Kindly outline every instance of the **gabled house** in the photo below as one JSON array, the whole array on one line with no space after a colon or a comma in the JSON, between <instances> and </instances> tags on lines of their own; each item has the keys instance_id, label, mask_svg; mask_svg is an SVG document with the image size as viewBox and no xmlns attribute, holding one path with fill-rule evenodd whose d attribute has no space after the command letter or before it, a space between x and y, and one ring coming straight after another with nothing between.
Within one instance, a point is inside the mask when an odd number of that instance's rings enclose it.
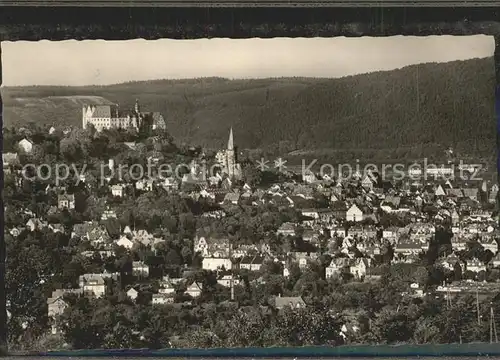
<instances>
[{"instance_id":1,"label":"gabled house","mask_svg":"<svg viewBox=\"0 0 500 360\"><path fill-rule=\"evenodd\" d=\"M265 259L264 258L263 256L256 255L254 256L245 256L240 260L239 265L240 269L246 269L252 271L259 271L261 268Z\"/></svg>"},{"instance_id":2,"label":"gabled house","mask_svg":"<svg viewBox=\"0 0 500 360\"><path fill-rule=\"evenodd\" d=\"M59 194L58 197L58 207L60 210L65 209L71 210L75 208L75 199L74 194L68 194L64 193L66 194Z\"/></svg>"},{"instance_id":3,"label":"gabled house","mask_svg":"<svg viewBox=\"0 0 500 360\"><path fill-rule=\"evenodd\" d=\"M26 138L25 138L18 142L18 146L21 151L27 154L31 154L33 150L34 144L32 141Z\"/></svg>"},{"instance_id":4,"label":"gabled house","mask_svg":"<svg viewBox=\"0 0 500 360\"><path fill-rule=\"evenodd\" d=\"M134 288L130 288L126 293L128 297L132 299L132 300L136 300L138 296L139 292L135 289Z\"/></svg>"},{"instance_id":5,"label":"gabled house","mask_svg":"<svg viewBox=\"0 0 500 360\"><path fill-rule=\"evenodd\" d=\"M217 258L215 257L228 258L229 256L230 244L229 239L225 238L220 239L202 236L197 236L194 240L194 253L200 253L204 257L208 258L210 257Z\"/></svg>"},{"instance_id":6,"label":"gabled house","mask_svg":"<svg viewBox=\"0 0 500 360\"><path fill-rule=\"evenodd\" d=\"M117 184L111 186L111 192L113 196L118 197L123 197L124 193L124 186L119 184Z\"/></svg>"},{"instance_id":7,"label":"gabled house","mask_svg":"<svg viewBox=\"0 0 500 360\"><path fill-rule=\"evenodd\" d=\"M488 250L492 252L494 254L496 254L498 250L498 246L497 242L495 238L491 236L483 236L483 237L479 239L479 242L482 247L486 250Z\"/></svg>"},{"instance_id":8,"label":"gabled house","mask_svg":"<svg viewBox=\"0 0 500 360\"><path fill-rule=\"evenodd\" d=\"M438 196L442 197L446 196L446 194L445 190L444 190L442 185L439 185L435 191L435 196Z\"/></svg>"},{"instance_id":9,"label":"gabled house","mask_svg":"<svg viewBox=\"0 0 500 360\"><path fill-rule=\"evenodd\" d=\"M51 297L47 299L48 312L48 316L52 322L51 330L52 334L56 334L59 332L60 326L58 319L58 317L62 315L67 307L69 306L61 295L56 297Z\"/></svg>"},{"instance_id":10,"label":"gabled house","mask_svg":"<svg viewBox=\"0 0 500 360\"><path fill-rule=\"evenodd\" d=\"M104 296L106 289L105 277L100 274L84 274L79 277L79 285L81 289L85 292L91 293L98 298Z\"/></svg>"},{"instance_id":11,"label":"gabled house","mask_svg":"<svg viewBox=\"0 0 500 360\"><path fill-rule=\"evenodd\" d=\"M26 228L30 231L40 230L48 226L48 223L37 218L30 218L26 224Z\"/></svg>"},{"instance_id":12,"label":"gabled house","mask_svg":"<svg viewBox=\"0 0 500 360\"><path fill-rule=\"evenodd\" d=\"M134 261L132 264L132 273L134 276L141 277L148 277L149 275L149 266L144 263L145 262L139 261Z\"/></svg>"},{"instance_id":13,"label":"gabled house","mask_svg":"<svg viewBox=\"0 0 500 360\"><path fill-rule=\"evenodd\" d=\"M125 236L121 236L117 242L116 240L116 245L119 246L121 246L127 249L131 249L133 247L134 243L134 242L127 237Z\"/></svg>"},{"instance_id":14,"label":"gabled house","mask_svg":"<svg viewBox=\"0 0 500 360\"><path fill-rule=\"evenodd\" d=\"M349 269L351 274L355 276L356 278L360 278L365 276L368 268L369 268L370 264L370 260L367 258L358 258L354 260Z\"/></svg>"},{"instance_id":15,"label":"gabled house","mask_svg":"<svg viewBox=\"0 0 500 360\"><path fill-rule=\"evenodd\" d=\"M329 266L327 266L325 270L325 274L326 278L329 278L334 276L340 274L343 269L349 269L350 263L350 259L348 258L335 258L330 262Z\"/></svg>"},{"instance_id":16,"label":"gabled house","mask_svg":"<svg viewBox=\"0 0 500 360\"><path fill-rule=\"evenodd\" d=\"M105 227L100 225L98 225L94 227L88 232L88 239L93 247L98 247L103 244L109 243L111 239Z\"/></svg>"},{"instance_id":17,"label":"gabled house","mask_svg":"<svg viewBox=\"0 0 500 360\"><path fill-rule=\"evenodd\" d=\"M196 282L194 282L188 286L186 292L186 294L190 295L191 297L196 298L200 296L202 291L202 287Z\"/></svg>"},{"instance_id":18,"label":"gabled house","mask_svg":"<svg viewBox=\"0 0 500 360\"><path fill-rule=\"evenodd\" d=\"M346 220L350 222L361 222L363 219L363 213L356 204L354 204L347 210L346 215Z\"/></svg>"}]
</instances>

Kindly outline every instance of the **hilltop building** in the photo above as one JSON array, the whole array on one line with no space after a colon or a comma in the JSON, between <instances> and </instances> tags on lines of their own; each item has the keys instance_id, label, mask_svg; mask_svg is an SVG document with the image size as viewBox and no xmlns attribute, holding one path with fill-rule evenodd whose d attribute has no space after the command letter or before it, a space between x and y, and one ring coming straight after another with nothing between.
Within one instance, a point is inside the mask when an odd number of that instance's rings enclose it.
<instances>
[{"instance_id":1,"label":"hilltop building","mask_svg":"<svg viewBox=\"0 0 500 360\"><path fill-rule=\"evenodd\" d=\"M227 149L219 151L216 155L216 160L221 167L222 173L227 175L232 179L241 179L241 167L237 160L237 152L234 144L232 127L230 130L228 142Z\"/></svg>"},{"instance_id":2,"label":"hilltop building","mask_svg":"<svg viewBox=\"0 0 500 360\"><path fill-rule=\"evenodd\" d=\"M118 105L84 105L82 111L82 126L85 130L89 124L93 125L97 131L101 131L105 129L120 128L133 128L138 129L145 126L151 127L152 130L166 128L165 120L159 112L147 113L141 112L140 106L137 99L133 111L120 112Z\"/></svg>"}]
</instances>

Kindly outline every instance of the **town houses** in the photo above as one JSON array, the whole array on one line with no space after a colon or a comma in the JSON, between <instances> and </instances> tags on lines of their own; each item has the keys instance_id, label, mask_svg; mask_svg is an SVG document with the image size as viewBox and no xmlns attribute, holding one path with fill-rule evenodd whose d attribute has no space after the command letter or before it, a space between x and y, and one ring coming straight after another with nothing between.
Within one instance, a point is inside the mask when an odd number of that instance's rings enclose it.
<instances>
[{"instance_id":1,"label":"town houses","mask_svg":"<svg viewBox=\"0 0 500 360\"><path fill-rule=\"evenodd\" d=\"M496 281L493 270L500 269L498 242L500 234L496 209L490 198L499 192L496 184L440 178L410 183L389 178L381 180L375 172L340 178L295 170L291 167L285 170L273 169L275 180L265 183L247 174L264 171L239 159L233 130L229 128L229 139L226 146L210 158L201 150L188 148L181 154L189 165L184 173L163 176L153 173L141 179L89 172L77 179L68 179L62 184L46 181L39 185L39 198L44 208L35 201L18 210L18 218L6 221L6 233L16 239L49 234L74 253L72 267L65 276L74 280L54 284L47 305L53 333L61 331L59 319L72 303L68 296L102 299L120 293L134 303L158 307L181 303L189 306L204 301L208 293L219 289L223 301L234 301L252 286L275 286L277 280L284 282L309 271L317 271L318 278L328 282L377 282L386 266L419 266L431 257L441 272L454 272L458 278L475 282ZM101 130L138 124L145 119L137 103L135 112L125 117L115 108L89 107L84 114L84 122ZM103 155L93 168L97 169L103 164L113 169L121 162L143 156L164 161L156 136L146 139L152 151L142 145L140 140L112 145L124 153L116 156ZM275 308L281 309L290 303L302 307L309 306L310 297L296 288L285 294L274 294ZM9 161L21 161L32 148L40 145L23 139L19 144L20 157L9 155ZM418 296L433 289L421 282L408 290ZM202 174L207 164L218 165L216 174ZM13 170L7 177L16 185L21 174ZM24 184L35 187L34 180L21 179ZM261 302L267 306L274 303L269 299Z\"/></svg>"}]
</instances>

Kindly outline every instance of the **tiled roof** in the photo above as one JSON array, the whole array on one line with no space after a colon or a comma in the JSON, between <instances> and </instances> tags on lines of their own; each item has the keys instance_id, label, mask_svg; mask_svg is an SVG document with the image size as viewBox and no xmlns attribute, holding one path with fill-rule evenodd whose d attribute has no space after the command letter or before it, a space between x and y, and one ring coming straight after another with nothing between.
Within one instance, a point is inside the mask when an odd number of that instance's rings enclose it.
<instances>
[{"instance_id":1,"label":"tiled roof","mask_svg":"<svg viewBox=\"0 0 500 360\"><path fill-rule=\"evenodd\" d=\"M70 201L74 201L74 194L62 194L58 195L58 200L61 201L65 200Z\"/></svg>"},{"instance_id":2,"label":"tiled roof","mask_svg":"<svg viewBox=\"0 0 500 360\"><path fill-rule=\"evenodd\" d=\"M113 117L116 113L116 111L109 105L97 105L96 107L95 105L95 110L92 115L93 118L111 118L113 112Z\"/></svg>"}]
</instances>

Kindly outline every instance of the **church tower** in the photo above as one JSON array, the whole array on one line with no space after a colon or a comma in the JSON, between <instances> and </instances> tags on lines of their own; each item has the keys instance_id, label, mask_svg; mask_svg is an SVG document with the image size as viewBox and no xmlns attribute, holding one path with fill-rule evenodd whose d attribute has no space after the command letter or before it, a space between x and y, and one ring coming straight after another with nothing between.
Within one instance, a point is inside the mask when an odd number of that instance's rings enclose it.
<instances>
[{"instance_id":1,"label":"church tower","mask_svg":"<svg viewBox=\"0 0 500 360\"><path fill-rule=\"evenodd\" d=\"M235 176L235 172L236 156L233 139L233 131L231 126L226 153L226 164L227 172L230 178L232 178Z\"/></svg>"},{"instance_id":2,"label":"church tower","mask_svg":"<svg viewBox=\"0 0 500 360\"><path fill-rule=\"evenodd\" d=\"M134 118L132 122L132 127L133 127L137 129L141 127L142 125L142 115L140 111L140 108L139 101L137 98L135 103L134 110Z\"/></svg>"},{"instance_id":3,"label":"church tower","mask_svg":"<svg viewBox=\"0 0 500 360\"><path fill-rule=\"evenodd\" d=\"M234 150L233 133L232 127L231 126L230 130L228 142L228 146L227 149L232 151L233 150Z\"/></svg>"},{"instance_id":4,"label":"church tower","mask_svg":"<svg viewBox=\"0 0 500 360\"><path fill-rule=\"evenodd\" d=\"M231 179L234 178L240 178L241 172L238 162L237 155L237 150L234 145L233 130L231 126L229 135L225 159L226 164L225 168L227 173Z\"/></svg>"},{"instance_id":5,"label":"church tower","mask_svg":"<svg viewBox=\"0 0 500 360\"><path fill-rule=\"evenodd\" d=\"M241 170L240 166L237 161L237 151L234 145L233 133L232 126L230 130L227 146L227 149L223 149L216 154L216 161L220 164L222 168L222 172L228 175L230 179L234 178L239 179L241 176Z\"/></svg>"}]
</instances>

